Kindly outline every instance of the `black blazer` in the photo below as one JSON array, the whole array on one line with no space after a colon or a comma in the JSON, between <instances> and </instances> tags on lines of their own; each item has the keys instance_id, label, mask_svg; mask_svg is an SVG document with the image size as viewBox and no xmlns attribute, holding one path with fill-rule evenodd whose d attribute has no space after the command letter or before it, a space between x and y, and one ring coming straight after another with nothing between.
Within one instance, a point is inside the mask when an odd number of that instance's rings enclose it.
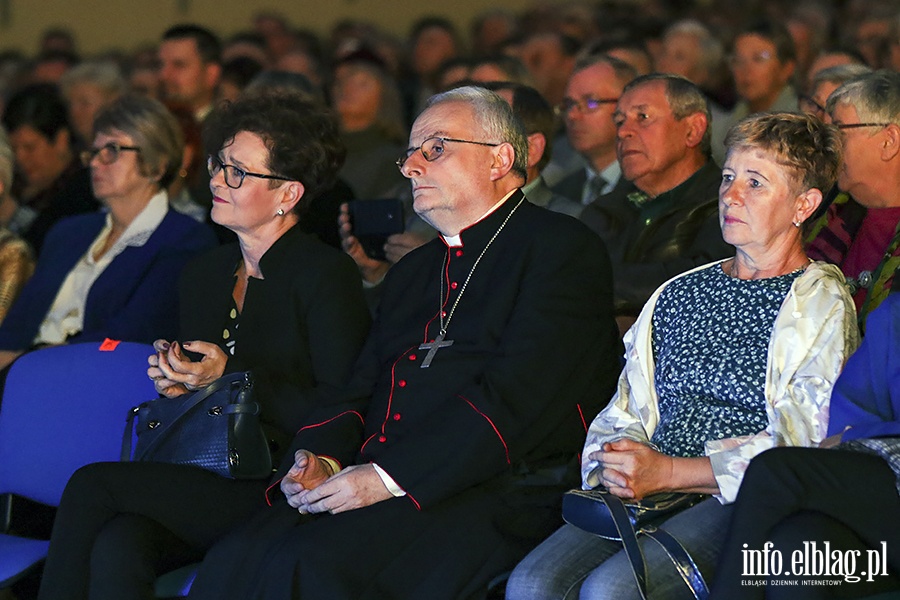
<instances>
[{"instance_id":1,"label":"black blazer","mask_svg":"<svg viewBox=\"0 0 900 600\"><path fill-rule=\"evenodd\" d=\"M259 262L264 279L250 278L238 329L234 334L235 354L227 360L226 373L248 369L253 372L258 397L262 407L262 419L277 436L282 447L305 424L311 412L334 399L336 390L343 389L369 328L370 318L363 296L358 271L350 258L294 227L277 240ZM181 341L202 340L224 345L221 337L233 303L234 273L241 256L237 243L217 248L194 261L185 268L181 281Z\"/></svg>"}]
</instances>

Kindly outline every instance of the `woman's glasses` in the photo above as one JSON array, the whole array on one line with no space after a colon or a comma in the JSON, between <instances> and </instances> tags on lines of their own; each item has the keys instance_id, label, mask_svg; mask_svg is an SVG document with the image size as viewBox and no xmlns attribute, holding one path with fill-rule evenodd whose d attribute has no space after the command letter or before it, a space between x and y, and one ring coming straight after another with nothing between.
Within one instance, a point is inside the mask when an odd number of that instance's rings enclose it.
<instances>
[{"instance_id":1,"label":"woman's glasses","mask_svg":"<svg viewBox=\"0 0 900 600\"><path fill-rule=\"evenodd\" d=\"M94 157L97 157L100 163L104 165L108 165L117 161L121 152L128 151L140 152L141 148L134 146L127 146L121 145L115 142L110 142L98 148L91 148L80 153L80 156L83 166L89 166Z\"/></svg>"},{"instance_id":2,"label":"woman's glasses","mask_svg":"<svg viewBox=\"0 0 900 600\"><path fill-rule=\"evenodd\" d=\"M224 170L224 177L226 185L233 189L239 189L247 176L263 179L292 181L292 179L269 174L262 174L249 172L236 166L223 163L218 157L213 156L209 156L207 163L208 171L211 178L215 177L220 171Z\"/></svg>"}]
</instances>

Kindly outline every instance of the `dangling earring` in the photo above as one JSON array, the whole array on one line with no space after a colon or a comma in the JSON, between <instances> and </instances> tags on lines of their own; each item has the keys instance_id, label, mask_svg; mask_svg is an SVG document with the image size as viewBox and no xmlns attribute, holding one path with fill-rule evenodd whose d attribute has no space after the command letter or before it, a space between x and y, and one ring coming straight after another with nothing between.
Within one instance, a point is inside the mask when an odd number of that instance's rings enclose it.
<instances>
[{"instance_id":1,"label":"dangling earring","mask_svg":"<svg viewBox=\"0 0 900 600\"><path fill-rule=\"evenodd\" d=\"M284 214L285 214L283 209L279 208L277 211L277 215L280 216L284 216Z\"/></svg>"}]
</instances>

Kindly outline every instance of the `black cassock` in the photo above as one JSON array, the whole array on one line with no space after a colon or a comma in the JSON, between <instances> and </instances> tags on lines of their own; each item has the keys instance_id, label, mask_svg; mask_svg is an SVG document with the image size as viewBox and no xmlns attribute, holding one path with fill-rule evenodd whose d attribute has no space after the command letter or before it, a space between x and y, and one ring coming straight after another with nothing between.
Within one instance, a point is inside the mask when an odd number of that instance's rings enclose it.
<instances>
[{"instance_id":1,"label":"black cassock","mask_svg":"<svg viewBox=\"0 0 900 600\"><path fill-rule=\"evenodd\" d=\"M300 430L293 446L340 459L344 464L377 462L408 495L336 515L302 515L287 505L276 484L271 490L272 506L215 546L204 562L190 598L341 599L374 598L462 598L479 595L494 576L512 568L523 555L560 525L561 492L578 484L577 456L583 444L586 424L608 401L620 369L621 353L613 317L609 259L600 239L575 219L532 206L516 191L499 209L461 233L462 246L449 247L441 237L410 253L388 273L380 309L342 405L331 408L318 425ZM429 368L420 368L429 350L420 347L440 334L440 310L451 315L445 339L454 343L436 350Z\"/></svg>"}]
</instances>

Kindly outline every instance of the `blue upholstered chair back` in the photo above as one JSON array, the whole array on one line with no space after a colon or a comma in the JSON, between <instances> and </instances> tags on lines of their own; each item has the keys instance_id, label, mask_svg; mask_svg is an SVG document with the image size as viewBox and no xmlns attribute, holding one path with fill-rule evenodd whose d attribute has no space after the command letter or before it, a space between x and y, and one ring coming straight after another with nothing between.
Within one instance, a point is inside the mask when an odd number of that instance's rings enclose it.
<instances>
[{"instance_id":1,"label":"blue upholstered chair back","mask_svg":"<svg viewBox=\"0 0 900 600\"><path fill-rule=\"evenodd\" d=\"M152 383L146 375L147 357L154 352L151 345L132 343L83 343L42 349L24 355L13 364L8 374L0 408L0 494L14 493L51 506L57 506L67 481L78 467L94 462L118 460L127 412L130 407L157 396ZM46 557L48 542L0 534L0 588L10 585Z\"/></svg>"},{"instance_id":2,"label":"blue upholstered chair back","mask_svg":"<svg viewBox=\"0 0 900 600\"><path fill-rule=\"evenodd\" d=\"M101 350L98 342L50 347L26 354L13 364L8 375L0 408L0 493L13 492L48 505L57 505L66 483L73 472L83 465L93 462L118 460L122 434L128 409L157 395L146 373L148 356L154 352L151 345L122 342L110 350Z\"/></svg>"}]
</instances>

